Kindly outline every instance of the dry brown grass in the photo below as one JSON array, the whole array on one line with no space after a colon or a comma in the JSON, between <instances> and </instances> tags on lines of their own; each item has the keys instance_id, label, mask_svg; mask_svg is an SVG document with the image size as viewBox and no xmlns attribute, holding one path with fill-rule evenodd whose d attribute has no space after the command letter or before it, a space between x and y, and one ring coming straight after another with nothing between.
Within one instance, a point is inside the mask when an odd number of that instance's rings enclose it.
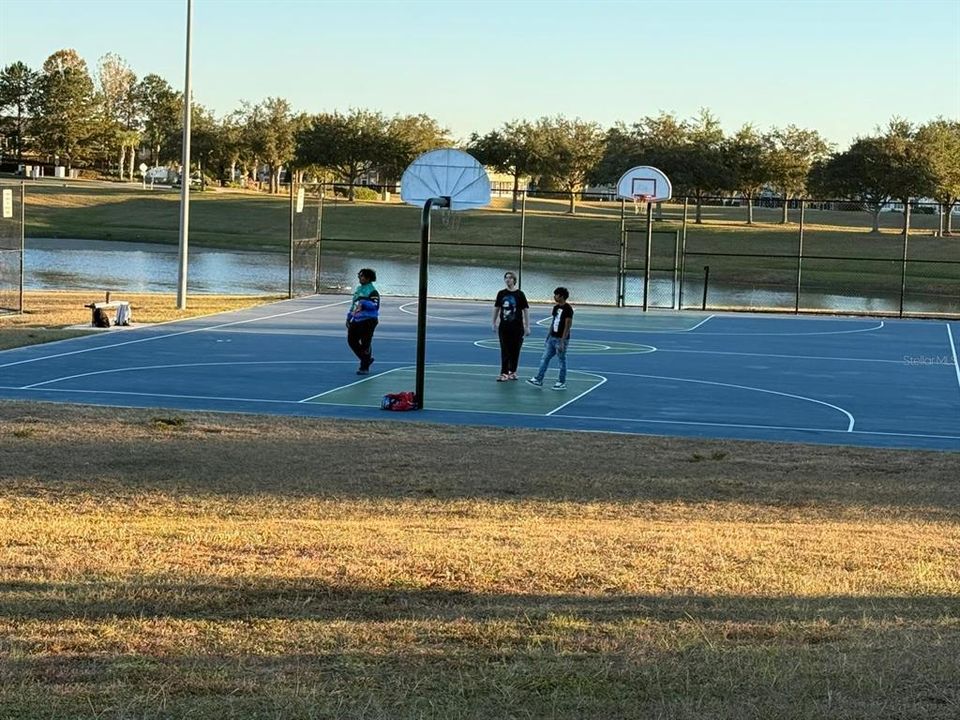
<instances>
[{"instance_id":1,"label":"dry brown grass","mask_svg":"<svg viewBox=\"0 0 960 720\"><path fill-rule=\"evenodd\" d=\"M24 313L17 315L0 315L0 350L73 337L98 331L94 329L69 329L70 326L90 323L90 310L83 305L106 299L102 290L90 291L53 292L27 291L24 296ZM188 297L187 310L176 310L176 296L172 294L130 293L113 293L113 299L130 301L132 318L136 324L157 323L239 309L280 299L279 297L219 296L193 295Z\"/></svg>"},{"instance_id":2,"label":"dry brown grass","mask_svg":"<svg viewBox=\"0 0 960 720\"><path fill-rule=\"evenodd\" d=\"M960 710L960 497L956 454L628 437L531 431L249 417L7 403L0 405L0 718L501 718L955 718Z\"/></svg>"}]
</instances>

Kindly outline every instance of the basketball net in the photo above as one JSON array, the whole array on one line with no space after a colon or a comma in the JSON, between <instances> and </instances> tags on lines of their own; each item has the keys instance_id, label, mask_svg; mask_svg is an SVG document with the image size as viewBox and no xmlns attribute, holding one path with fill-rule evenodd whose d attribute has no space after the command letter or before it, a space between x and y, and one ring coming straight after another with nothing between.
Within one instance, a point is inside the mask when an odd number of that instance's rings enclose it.
<instances>
[{"instance_id":1,"label":"basketball net","mask_svg":"<svg viewBox=\"0 0 960 720\"><path fill-rule=\"evenodd\" d=\"M459 229L461 220L461 213L455 212L448 207L437 209L437 213L438 225L441 230L448 231L455 231Z\"/></svg>"},{"instance_id":2,"label":"basketball net","mask_svg":"<svg viewBox=\"0 0 960 720\"><path fill-rule=\"evenodd\" d=\"M633 200L634 210L635 215L639 215L644 204L650 201L650 196L645 194L638 194L633 196Z\"/></svg>"}]
</instances>

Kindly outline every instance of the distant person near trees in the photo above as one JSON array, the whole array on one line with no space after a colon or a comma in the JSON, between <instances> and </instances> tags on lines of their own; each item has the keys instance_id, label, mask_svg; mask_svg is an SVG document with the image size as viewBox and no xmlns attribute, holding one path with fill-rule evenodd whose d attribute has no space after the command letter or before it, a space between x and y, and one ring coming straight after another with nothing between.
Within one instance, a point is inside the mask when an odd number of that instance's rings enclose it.
<instances>
[{"instance_id":1,"label":"distant person near trees","mask_svg":"<svg viewBox=\"0 0 960 720\"><path fill-rule=\"evenodd\" d=\"M529 319L529 305L525 294L516 287L517 279L515 273L507 271L504 276L505 288L500 290L496 296L492 319L493 330L498 334L501 353L501 372L497 379L498 382L517 380L516 374L521 348L525 336L530 334Z\"/></svg>"},{"instance_id":2,"label":"distant person near trees","mask_svg":"<svg viewBox=\"0 0 960 720\"><path fill-rule=\"evenodd\" d=\"M353 294L351 305L346 319L347 341L350 348L361 362L356 374L361 375L369 374L369 369L374 360L372 353L372 338L378 323L380 303L380 295L373 283L377 277L374 269L364 268L358 272L359 284Z\"/></svg>"}]
</instances>

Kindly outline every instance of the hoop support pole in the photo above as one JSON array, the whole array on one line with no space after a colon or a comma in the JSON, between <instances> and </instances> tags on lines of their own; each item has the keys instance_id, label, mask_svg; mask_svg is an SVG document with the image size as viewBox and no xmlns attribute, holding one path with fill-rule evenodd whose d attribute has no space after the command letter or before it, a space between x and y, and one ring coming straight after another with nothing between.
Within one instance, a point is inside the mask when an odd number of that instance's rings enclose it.
<instances>
[{"instance_id":1,"label":"hoop support pole","mask_svg":"<svg viewBox=\"0 0 960 720\"><path fill-rule=\"evenodd\" d=\"M427 199L424 204L421 216L421 238L419 264L418 310L416 364L416 407L419 411L424 408L425 352L427 312L428 269L429 261L429 248L431 228L431 211L434 206L442 208L449 208L451 204L451 198L447 196Z\"/></svg>"},{"instance_id":2,"label":"hoop support pole","mask_svg":"<svg viewBox=\"0 0 960 720\"><path fill-rule=\"evenodd\" d=\"M647 201L647 209L646 246L644 276L643 303L643 310L645 313L648 309L649 289L651 274L651 270L650 266L652 257L652 214L653 204Z\"/></svg>"}]
</instances>

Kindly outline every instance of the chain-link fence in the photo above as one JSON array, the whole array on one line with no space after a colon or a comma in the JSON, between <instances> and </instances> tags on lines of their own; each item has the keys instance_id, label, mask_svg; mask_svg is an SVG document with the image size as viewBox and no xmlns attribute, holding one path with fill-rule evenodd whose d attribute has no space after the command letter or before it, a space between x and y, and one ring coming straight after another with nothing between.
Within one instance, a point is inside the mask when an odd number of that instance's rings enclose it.
<instances>
[{"instance_id":1,"label":"chain-link fence","mask_svg":"<svg viewBox=\"0 0 960 720\"><path fill-rule=\"evenodd\" d=\"M605 195L533 192L496 191L488 208L459 213L433 212L428 293L434 297L489 300L500 289L504 270L513 269L530 301L550 303L555 286L568 286L573 303L658 308L805 312L960 317L960 237L945 232L960 220L959 209L950 224L940 205L930 202L873 207L851 201L758 199L748 204L742 197L683 198L653 206L648 224L646 208ZM277 281L275 262L258 289L295 295L351 292L359 267L375 267L383 295L416 296L418 289L421 209L401 203L395 188L299 184L287 198L245 193L201 193L191 205L191 244L238 250L289 253L288 275ZM27 234L177 243L178 195L120 187L89 186L82 184L28 186ZM0 308L20 311L23 283L23 189L8 184L0 226Z\"/></svg>"},{"instance_id":2,"label":"chain-link fence","mask_svg":"<svg viewBox=\"0 0 960 720\"><path fill-rule=\"evenodd\" d=\"M24 190L22 184L0 184L0 313L18 313L23 311L23 287L24 245L23 212Z\"/></svg>"},{"instance_id":3,"label":"chain-link fence","mask_svg":"<svg viewBox=\"0 0 960 720\"><path fill-rule=\"evenodd\" d=\"M432 221L429 295L436 297L487 299L497 292L504 269L514 269L530 301L549 302L557 285L568 287L577 303L687 309L809 312L960 317L960 238L941 233L946 224L937 203L887 204L878 208L847 201L760 199L750 201L734 197L683 198L653 206L649 236L645 209L604 195L577 195L573 213L570 193L537 192L495 194L489 208L461 213L435 212ZM394 189L378 189L374 199L350 201L346 185L311 189L317 199L319 264L315 286L326 292L349 292L358 266L376 267L383 294L416 295L421 211L397 202Z\"/></svg>"}]
</instances>

